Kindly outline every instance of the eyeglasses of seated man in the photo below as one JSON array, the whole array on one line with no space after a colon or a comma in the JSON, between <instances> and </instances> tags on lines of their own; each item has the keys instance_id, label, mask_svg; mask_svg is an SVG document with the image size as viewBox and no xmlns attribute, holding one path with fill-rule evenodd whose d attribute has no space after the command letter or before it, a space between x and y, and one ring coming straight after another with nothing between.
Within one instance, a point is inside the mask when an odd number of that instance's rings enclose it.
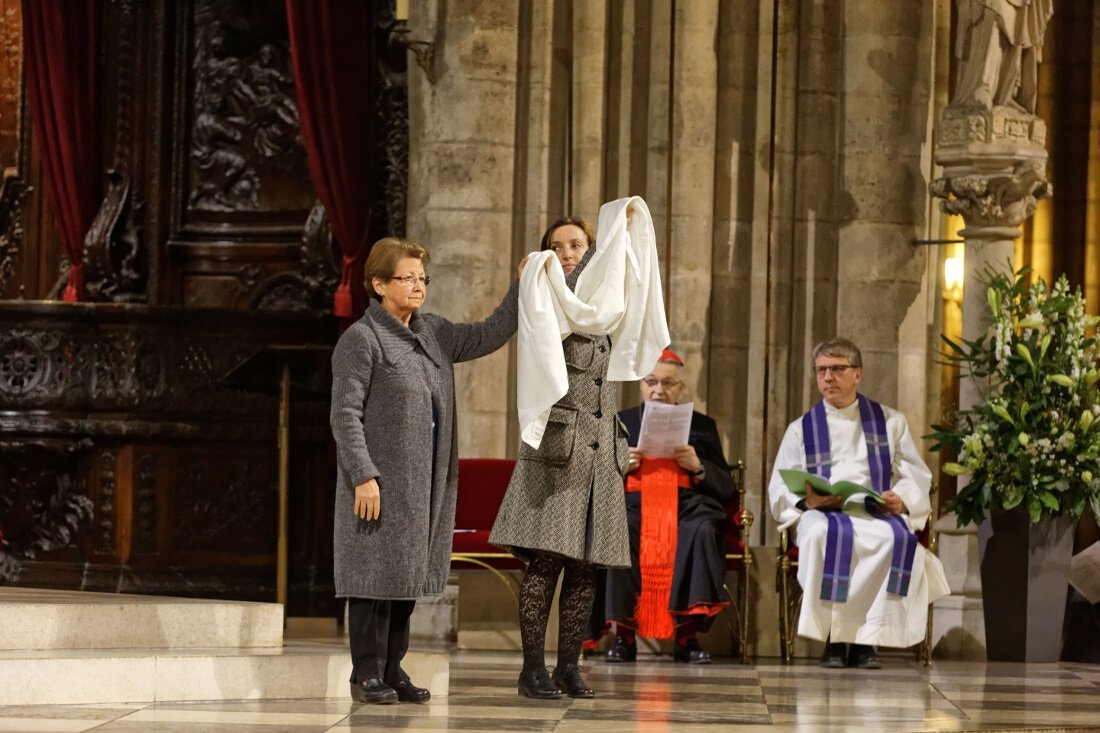
<instances>
[{"instance_id":1,"label":"eyeglasses of seated man","mask_svg":"<svg viewBox=\"0 0 1100 733\"><path fill-rule=\"evenodd\" d=\"M851 364L847 357L820 354L815 362L813 369L815 373L819 390L826 402L838 409L847 407L855 401L858 389L862 376L862 367Z\"/></svg>"}]
</instances>

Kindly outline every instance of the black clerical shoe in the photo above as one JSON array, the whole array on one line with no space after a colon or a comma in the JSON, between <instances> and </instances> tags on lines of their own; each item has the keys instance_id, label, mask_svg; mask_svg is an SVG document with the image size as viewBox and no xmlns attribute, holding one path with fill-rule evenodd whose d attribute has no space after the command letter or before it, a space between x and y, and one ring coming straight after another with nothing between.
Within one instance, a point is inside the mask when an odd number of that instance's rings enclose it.
<instances>
[{"instance_id":1,"label":"black clerical shoe","mask_svg":"<svg viewBox=\"0 0 1100 733\"><path fill-rule=\"evenodd\" d=\"M848 661L849 666L860 669L881 669L882 665L880 660L872 646L852 643L849 648Z\"/></svg>"},{"instance_id":2,"label":"black clerical shoe","mask_svg":"<svg viewBox=\"0 0 1100 733\"><path fill-rule=\"evenodd\" d=\"M518 690L519 694L535 699L561 699L562 691L555 685L545 667L539 667L529 671L525 669L520 673L518 680Z\"/></svg>"},{"instance_id":3,"label":"black clerical shoe","mask_svg":"<svg viewBox=\"0 0 1100 733\"><path fill-rule=\"evenodd\" d=\"M609 663L631 663L636 661L637 651L637 647L636 642L629 642L621 636L617 636L613 645L607 652L604 660Z\"/></svg>"},{"instance_id":4,"label":"black clerical shoe","mask_svg":"<svg viewBox=\"0 0 1100 733\"><path fill-rule=\"evenodd\" d=\"M844 668L846 665L846 659L847 645L843 643L836 643L826 642L825 648L819 662L819 666L823 668Z\"/></svg>"},{"instance_id":5,"label":"black clerical shoe","mask_svg":"<svg viewBox=\"0 0 1100 733\"><path fill-rule=\"evenodd\" d=\"M573 664L556 668L552 676L552 682L563 692L574 698L592 698L596 696L594 690L587 686L579 671L577 665Z\"/></svg>"},{"instance_id":6,"label":"black clerical shoe","mask_svg":"<svg viewBox=\"0 0 1100 733\"><path fill-rule=\"evenodd\" d=\"M696 638L689 638L683 645L676 645L673 657L674 661L683 663L696 664L710 664L712 660L708 652L701 648Z\"/></svg>"},{"instance_id":7,"label":"black clerical shoe","mask_svg":"<svg viewBox=\"0 0 1100 733\"><path fill-rule=\"evenodd\" d=\"M406 678L394 683L389 683L389 686L396 692L398 700L401 702L420 703L427 702L431 696L428 689L418 687L413 684L410 679Z\"/></svg>"},{"instance_id":8,"label":"black clerical shoe","mask_svg":"<svg viewBox=\"0 0 1100 733\"><path fill-rule=\"evenodd\" d=\"M359 682L354 680L350 683L351 695L353 699L359 702L369 704L392 704L398 702L398 693L381 679L377 678L372 678Z\"/></svg>"}]
</instances>

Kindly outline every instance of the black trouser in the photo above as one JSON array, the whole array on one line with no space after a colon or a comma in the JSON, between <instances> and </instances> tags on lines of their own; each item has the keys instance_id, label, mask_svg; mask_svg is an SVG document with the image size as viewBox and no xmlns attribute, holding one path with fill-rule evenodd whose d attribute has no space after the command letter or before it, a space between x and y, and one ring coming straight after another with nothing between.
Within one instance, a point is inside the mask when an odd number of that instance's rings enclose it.
<instances>
[{"instance_id":1,"label":"black trouser","mask_svg":"<svg viewBox=\"0 0 1100 733\"><path fill-rule=\"evenodd\" d=\"M405 677L400 665L408 650L410 635L410 618L415 605L415 600L389 600L352 597L348 599L348 628L353 668L352 682L380 677L388 683L400 682Z\"/></svg>"}]
</instances>

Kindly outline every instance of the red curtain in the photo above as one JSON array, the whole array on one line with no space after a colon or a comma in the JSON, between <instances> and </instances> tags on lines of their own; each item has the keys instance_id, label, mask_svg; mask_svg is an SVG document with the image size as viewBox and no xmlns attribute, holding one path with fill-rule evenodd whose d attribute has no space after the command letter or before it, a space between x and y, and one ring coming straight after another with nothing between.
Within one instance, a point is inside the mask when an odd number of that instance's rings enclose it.
<instances>
[{"instance_id":1,"label":"red curtain","mask_svg":"<svg viewBox=\"0 0 1100 733\"><path fill-rule=\"evenodd\" d=\"M344 257L340 283L335 296L334 313L343 319L359 318L368 303L363 283L363 266L370 247L370 211L372 168L369 149L377 127L376 96L370 67L372 60L371 46L374 33L372 3L346 0L286 0L286 5L297 98L303 136L313 181Z\"/></svg>"},{"instance_id":2,"label":"red curtain","mask_svg":"<svg viewBox=\"0 0 1100 733\"><path fill-rule=\"evenodd\" d=\"M48 201L57 223L63 249L72 266L63 300L74 302L84 299L82 249L85 235L98 209L99 172L96 160L95 68L96 42L94 0L36 1L22 3L28 110L43 165Z\"/></svg>"}]
</instances>

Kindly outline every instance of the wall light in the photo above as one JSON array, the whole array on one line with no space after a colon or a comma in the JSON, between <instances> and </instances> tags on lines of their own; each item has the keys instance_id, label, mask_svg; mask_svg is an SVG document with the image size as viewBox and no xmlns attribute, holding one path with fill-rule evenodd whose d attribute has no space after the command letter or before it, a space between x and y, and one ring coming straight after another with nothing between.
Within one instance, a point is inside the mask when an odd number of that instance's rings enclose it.
<instances>
[{"instance_id":1,"label":"wall light","mask_svg":"<svg viewBox=\"0 0 1100 733\"><path fill-rule=\"evenodd\" d=\"M962 298L964 277L964 265L962 256L956 255L945 258L944 263L944 297L949 300L956 302L961 302Z\"/></svg>"}]
</instances>

